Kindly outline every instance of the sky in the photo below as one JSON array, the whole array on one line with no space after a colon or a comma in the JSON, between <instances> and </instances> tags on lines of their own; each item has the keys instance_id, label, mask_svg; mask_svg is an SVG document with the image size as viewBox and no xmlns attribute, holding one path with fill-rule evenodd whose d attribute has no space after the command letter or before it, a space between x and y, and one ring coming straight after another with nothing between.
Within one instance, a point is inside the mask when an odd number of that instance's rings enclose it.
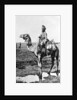
<instances>
[{"instance_id":1,"label":"sky","mask_svg":"<svg viewBox=\"0 0 77 100\"><path fill-rule=\"evenodd\" d=\"M29 34L32 40L32 42L37 42L38 41L38 37L41 33L41 29L42 25L45 25L46 26L46 30L49 41L50 40L54 39L55 42L60 42L60 16L38 16L34 15L36 16L32 15L28 16L29 15L18 15L14 16L16 17L15 21L17 22L15 22L16 26L15 24L16 34L16 42L23 42L25 41L21 38L18 37L22 34L27 34L25 33Z\"/></svg>"}]
</instances>

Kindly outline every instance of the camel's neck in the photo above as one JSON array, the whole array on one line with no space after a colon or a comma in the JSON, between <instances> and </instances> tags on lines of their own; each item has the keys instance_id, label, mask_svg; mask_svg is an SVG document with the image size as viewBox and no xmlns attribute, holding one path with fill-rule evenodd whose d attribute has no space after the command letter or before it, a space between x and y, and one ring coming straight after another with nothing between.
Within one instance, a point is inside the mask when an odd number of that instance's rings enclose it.
<instances>
[{"instance_id":1,"label":"camel's neck","mask_svg":"<svg viewBox=\"0 0 77 100\"><path fill-rule=\"evenodd\" d=\"M30 42L28 42L27 46L28 44L28 47L32 46L32 43Z\"/></svg>"},{"instance_id":2,"label":"camel's neck","mask_svg":"<svg viewBox=\"0 0 77 100\"><path fill-rule=\"evenodd\" d=\"M28 36L28 45L27 43L28 47L32 46L32 42L30 36Z\"/></svg>"}]
</instances>

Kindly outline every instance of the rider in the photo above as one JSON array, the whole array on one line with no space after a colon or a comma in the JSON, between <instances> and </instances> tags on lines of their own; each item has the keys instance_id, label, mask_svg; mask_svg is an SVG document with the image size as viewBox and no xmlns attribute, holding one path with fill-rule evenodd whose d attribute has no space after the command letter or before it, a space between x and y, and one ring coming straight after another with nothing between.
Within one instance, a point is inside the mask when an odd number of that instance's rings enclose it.
<instances>
[{"instance_id":1,"label":"rider","mask_svg":"<svg viewBox=\"0 0 77 100\"><path fill-rule=\"evenodd\" d=\"M42 26L42 33L39 37L41 40L41 45L45 44L47 40L47 37L46 28L43 24Z\"/></svg>"}]
</instances>

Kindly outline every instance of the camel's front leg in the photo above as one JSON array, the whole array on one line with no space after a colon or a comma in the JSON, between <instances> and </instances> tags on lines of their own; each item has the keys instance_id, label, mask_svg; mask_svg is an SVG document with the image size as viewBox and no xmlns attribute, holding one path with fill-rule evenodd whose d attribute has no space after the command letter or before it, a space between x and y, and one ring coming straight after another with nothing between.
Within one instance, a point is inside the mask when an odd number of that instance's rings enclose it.
<instances>
[{"instance_id":1,"label":"camel's front leg","mask_svg":"<svg viewBox=\"0 0 77 100\"><path fill-rule=\"evenodd\" d=\"M40 61L40 57L41 57L39 53L38 58L38 65L40 68L39 80L40 83L42 80L42 66Z\"/></svg>"},{"instance_id":2,"label":"camel's front leg","mask_svg":"<svg viewBox=\"0 0 77 100\"><path fill-rule=\"evenodd\" d=\"M41 68L40 56L40 53L38 56L38 66Z\"/></svg>"}]
</instances>

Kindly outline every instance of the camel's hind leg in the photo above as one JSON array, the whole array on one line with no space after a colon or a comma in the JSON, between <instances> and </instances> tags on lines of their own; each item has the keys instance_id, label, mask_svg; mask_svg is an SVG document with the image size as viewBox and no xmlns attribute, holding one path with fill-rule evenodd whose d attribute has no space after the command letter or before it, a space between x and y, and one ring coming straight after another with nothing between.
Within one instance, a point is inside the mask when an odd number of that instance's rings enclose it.
<instances>
[{"instance_id":1,"label":"camel's hind leg","mask_svg":"<svg viewBox=\"0 0 77 100\"><path fill-rule=\"evenodd\" d=\"M48 73L50 75L52 69L54 65L54 57L51 57L51 67Z\"/></svg>"},{"instance_id":2,"label":"camel's hind leg","mask_svg":"<svg viewBox=\"0 0 77 100\"><path fill-rule=\"evenodd\" d=\"M57 59L57 68L56 75L58 76L59 73L58 72L59 61Z\"/></svg>"},{"instance_id":3,"label":"camel's hind leg","mask_svg":"<svg viewBox=\"0 0 77 100\"><path fill-rule=\"evenodd\" d=\"M39 81L41 84L42 80L42 72L40 72L39 75Z\"/></svg>"},{"instance_id":4,"label":"camel's hind leg","mask_svg":"<svg viewBox=\"0 0 77 100\"><path fill-rule=\"evenodd\" d=\"M38 55L38 67L40 67L40 71L38 77L39 75L39 82L43 81L42 80L42 59L41 55Z\"/></svg>"},{"instance_id":5,"label":"camel's hind leg","mask_svg":"<svg viewBox=\"0 0 77 100\"><path fill-rule=\"evenodd\" d=\"M59 61L59 50L57 53L56 60L57 66L57 70L56 73L58 77L59 71L58 73Z\"/></svg>"}]
</instances>

